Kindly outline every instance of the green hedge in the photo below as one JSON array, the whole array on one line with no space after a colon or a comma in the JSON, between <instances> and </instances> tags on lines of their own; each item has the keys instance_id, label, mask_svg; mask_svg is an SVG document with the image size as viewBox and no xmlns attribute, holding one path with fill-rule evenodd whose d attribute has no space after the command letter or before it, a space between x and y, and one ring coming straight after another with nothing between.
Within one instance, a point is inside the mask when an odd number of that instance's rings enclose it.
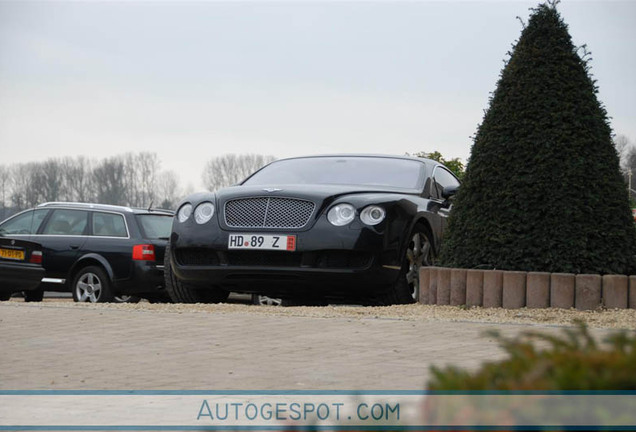
<instances>
[{"instance_id":1,"label":"green hedge","mask_svg":"<svg viewBox=\"0 0 636 432\"><path fill-rule=\"evenodd\" d=\"M587 61L579 56L560 14L552 4L541 4L534 10L503 70L483 121L476 134L463 184L456 198L441 256L441 264L450 267L581 273L632 273L635 267L636 235L625 184L620 174L618 157L612 142L612 133L606 111L597 98L597 86L589 74Z\"/></svg>"}]
</instances>

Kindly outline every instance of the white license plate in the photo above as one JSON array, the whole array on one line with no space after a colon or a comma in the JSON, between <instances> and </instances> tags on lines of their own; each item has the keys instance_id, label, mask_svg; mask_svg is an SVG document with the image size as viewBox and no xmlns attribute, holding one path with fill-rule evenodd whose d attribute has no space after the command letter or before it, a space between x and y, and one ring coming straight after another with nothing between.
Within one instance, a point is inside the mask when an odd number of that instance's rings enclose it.
<instances>
[{"instance_id":1,"label":"white license plate","mask_svg":"<svg viewBox=\"0 0 636 432\"><path fill-rule=\"evenodd\" d=\"M228 249L241 249L264 250L271 250L292 251L296 250L296 235L276 235L254 234L230 234L228 242Z\"/></svg>"}]
</instances>

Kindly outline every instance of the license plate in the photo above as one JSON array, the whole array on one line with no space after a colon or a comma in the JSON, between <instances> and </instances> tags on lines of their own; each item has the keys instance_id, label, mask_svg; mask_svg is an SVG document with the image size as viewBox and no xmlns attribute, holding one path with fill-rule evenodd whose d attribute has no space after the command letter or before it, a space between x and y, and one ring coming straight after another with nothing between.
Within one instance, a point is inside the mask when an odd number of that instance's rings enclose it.
<instances>
[{"instance_id":1,"label":"license plate","mask_svg":"<svg viewBox=\"0 0 636 432\"><path fill-rule=\"evenodd\" d=\"M228 249L241 249L264 250L271 250L292 251L296 250L296 235L275 235L253 234L230 234L228 242Z\"/></svg>"},{"instance_id":2,"label":"license plate","mask_svg":"<svg viewBox=\"0 0 636 432\"><path fill-rule=\"evenodd\" d=\"M25 252L23 250L9 249L0 248L0 257L2 258L14 260L24 260L25 256Z\"/></svg>"}]
</instances>

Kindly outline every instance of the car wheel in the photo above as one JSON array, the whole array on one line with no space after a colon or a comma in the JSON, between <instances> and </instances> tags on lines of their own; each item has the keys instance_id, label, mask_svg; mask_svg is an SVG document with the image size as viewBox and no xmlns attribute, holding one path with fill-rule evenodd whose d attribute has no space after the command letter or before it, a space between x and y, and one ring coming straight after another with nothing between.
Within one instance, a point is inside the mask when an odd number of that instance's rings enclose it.
<instances>
[{"instance_id":1,"label":"car wheel","mask_svg":"<svg viewBox=\"0 0 636 432\"><path fill-rule=\"evenodd\" d=\"M110 302L114 301L115 297L112 292L110 280L102 268L95 266L89 266L80 270L73 283L73 298L75 302L86 302L97 303Z\"/></svg>"},{"instance_id":2,"label":"car wheel","mask_svg":"<svg viewBox=\"0 0 636 432\"><path fill-rule=\"evenodd\" d=\"M42 290L35 290L31 291L24 291L24 296L25 302L41 302L43 299L44 291Z\"/></svg>"},{"instance_id":3,"label":"car wheel","mask_svg":"<svg viewBox=\"0 0 636 432\"><path fill-rule=\"evenodd\" d=\"M252 302L254 305L265 306L288 306L289 302L285 299L272 297L256 294L252 294Z\"/></svg>"},{"instance_id":4,"label":"car wheel","mask_svg":"<svg viewBox=\"0 0 636 432\"><path fill-rule=\"evenodd\" d=\"M7 301L11 299L12 293L10 292L0 292L0 301Z\"/></svg>"},{"instance_id":5,"label":"car wheel","mask_svg":"<svg viewBox=\"0 0 636 432\"><path fill-rule=\"evenodd\" d=\"M398 279L378 301L382 304L405 304L417 302L419 299L420 290L419 283L419 272L421 267L432 265L433 253L433 246L430 233L427 227L418 223L413 230L403 258L402 267Z\"/></svg>"},{"instance_id":6,"label":"car wheel","mask_svg":"<svg viewBox=\"0 0 636 432\"><path fill-rule=\"evenodd\" d=\"M119 296L115 296L114 298L114 302L117 303L138 303L141 299L141 298L137 296L125 295L121 295Z\"/></svg>"},{"instance_id":7,"label":"car wheel","mask_svg":"<svg viewBox=\"0 0 636 432\"><path fill-rule=\"evenodd\" d=\"M174 303L219 303L228 299L229 292L218 287L207 287L203 288L180 280L172 272L170 255L170 246L169 242L165 249L164 268L164 273L166 285L166 290L171 299Z\"/></svg>"}]
</instances>

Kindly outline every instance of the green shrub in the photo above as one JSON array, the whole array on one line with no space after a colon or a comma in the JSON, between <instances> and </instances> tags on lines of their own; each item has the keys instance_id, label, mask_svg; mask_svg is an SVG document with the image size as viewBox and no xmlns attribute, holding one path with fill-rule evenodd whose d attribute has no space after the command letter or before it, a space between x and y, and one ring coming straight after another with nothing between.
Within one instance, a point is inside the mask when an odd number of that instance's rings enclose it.
<instances>
[{"instance_id":1,"label":"green shrub","mask_svg":"<svg viewBox=\"0 0 636 432\"><path fill-rule=\"evenodd\" d=\"M573 44L568 29L552 2L535 8L503 70L482 123L477 131L462 186L456 197L441 255L441 265L454 267L580 273L631 273L634 269L636 250L636 232L630 210L627 191L619 170L619 159L612 142L612 133L606 110L598 100L596 82L590 77L588 61Z\"/></svg>"},{"instance_id":2,"label":"green shrub","mask_svg":"<svg viewBox=\"0 0 636 432\"><path fill-rule=\"evenodd\" d=\"M602 344L598 344L583 323L579 323L577 329L564 329L562 337L538 332L526 332L516 338L507 338L494 331L488 334L497 339L508 357L503 360L484 364L479 370L472 372L454 367L436 368L431 369L433 377L428 384L429 390L461 391L466 390L546 390L577 390L582 391L605 390L636 390L636 334L623 331L612 335Z\"/></svg>"}]
</instances>

